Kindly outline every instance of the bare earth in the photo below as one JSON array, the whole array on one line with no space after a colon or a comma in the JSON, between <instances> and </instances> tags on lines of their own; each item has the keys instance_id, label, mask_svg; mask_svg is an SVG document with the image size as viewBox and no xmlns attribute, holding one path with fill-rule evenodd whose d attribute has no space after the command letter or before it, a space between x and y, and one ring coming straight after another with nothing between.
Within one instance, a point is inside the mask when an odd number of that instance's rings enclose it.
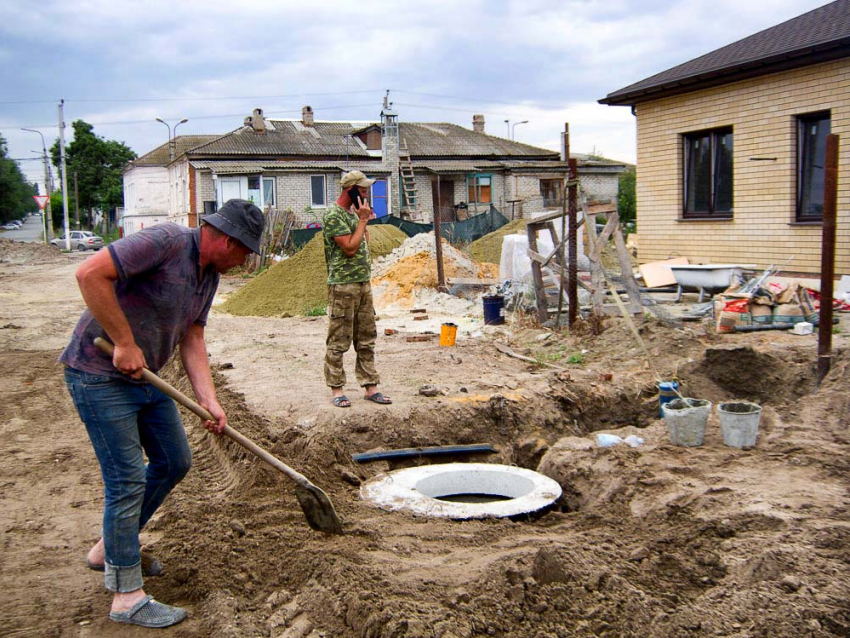
<instances>
[{"instance_id":1,"label":"bare earth","mask_svg":"<svg viewBox=\"0 0 850 638\"><path fill-rule=\"evenodd\" d=\"M815 383L816 339L775 332L717 336L704 324L668 327L651 318L638 322L661 375L678 374L688 395L712 400L753 399L765 407L757 447L747 452L723 446L716 415L712 415L703 448L671 446L658 411L653 374L622 321L607 319L602 333L553 336L523 327L487 328L481 338L460 337L456 348L440 348L436 341L408 343L403 332L384 337L383 328L409 325L389 317L379 321L378 365L393 406L366 404L349 367L351 410L331 407L321 373L326 318L246 318L213 313L207 332L213 368L231 423L326 490L344 522L345 536L330 538L309 529L287 480L231 443L206 434L189 413L183 414L195 455L193 469L144 532L143 541L165 564L165 574L146 582L148 593L190 609L190 619L162 635L294 638L657 636L815 637L850 636L850 476L848 316L843 314L833 371L818 392ZM0 406L0 636L99 637L151 635L151 631L113 624L107 618L109 599L100 575L86 569L82 561L100 526L102 485L91 445L66 393L57 359L83 306L72 275L81 256L0 240L0 367L4 399ZM444 521L383 512L360 501L356 483L402 464L353 464L350 454L369 450L455 443L491 443L500 453L475 459L539 469L560 482L565 494L550 512L530 520ZM647 442L639 448L598 448L592 445L594 431L640 434ZM495 342L564 370L529 364L497 352ZM180 369L172 362L162 375L187 391ZM417 394L426 382L444 390L432 399ZM227 278L220 291L224 297L245 281Z\"/></svg>"}]
</instances>

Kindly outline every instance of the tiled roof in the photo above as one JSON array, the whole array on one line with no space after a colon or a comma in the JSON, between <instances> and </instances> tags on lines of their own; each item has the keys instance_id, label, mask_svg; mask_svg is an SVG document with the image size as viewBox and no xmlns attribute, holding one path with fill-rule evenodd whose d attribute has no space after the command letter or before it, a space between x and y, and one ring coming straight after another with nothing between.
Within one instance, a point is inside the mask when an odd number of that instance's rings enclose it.
<instances>
[{"instance_id":1,"label":"tiled roof","mask_svg":"<svg viewBox=\"0 0 850 638\"><path fill-rule=\"evenodd\" d=\"M364 130L362 124L317 122L311 127L305 127L298 121L270 120L271 126L262 134L255 133L248 125L193 149L189 157L229 156L303 157L307 156L367 158L370 154L362 145L348 137L352 132ZM441 123L399 123L399 138L406 141L411 157L468 157L509 158L518 157L551 158L559 156L557 152L511 141L500 137L478 133L455 124Z\"/></svg>"},{"instance_id":2,"label":"tiled roof","mask_svg":"<svg viewBox=\"0 0 850 638\"><path fill-rule=\"evenodd\" d=\"M350 123L339 123L317 122L311 127L305 127L298 122L278 120L271 120L273 128L269 127L264 134L255 133L250 126L244 126L209 143L194 149L190 155L199 156L212 156L216 155L235 156L241 155L254 156L294 156L369 157L369 153L357 142L347 136L356 129Z\"/></svg>"},{"instance_id":3,"label":"tiled roof","mask_svg":"<svg viewBox=\"0 0 850 638\"><path fill-rule=\"evenodd\" d=\"M682 93L791 68L795 68L842 57L850 56L850 0L838 0L814 10L628 86L608 94L600 103L615 105L629 105L644 100Z\"/></svg>"},{"instance_id":4,"label":"tiled roof","mask_svg":"<svg viewBox=\"0 0 850 638\"><path fill-rule=\"evenodd\" d=\"M131 163L136 166L163 166L169 163L169 154L168 141L138 158ZM221 137L221 135L183 135L175 137L175 157L178 157L187 151L197 146L205 144Z\"/></svg>"},{"instance_id":5,"label":"tiled roof","mask_svg":"<svg viewBox=\"0 0 850 638\"><path fill-rule=\"evenodd\" d=\"M369 174L384 173L390 173L390 170L382 166L380 162L365 163L367 162L347 163L343 161L286 161L264 160L246 160L241 161L219 160L190 160L190 166L200 170L210 170L217 174L240 174L279 171L302 171L306 170L329 171L339 171L360 170Z\"/></svg>"},{"instance_id":6,"label":"tiled roof","mask_svg":"<svg viewBox=\"0 0 850 638\"><path fill-rule=\"evenodd\" d=\"M558 152L524 144L496 136L478 133L458 125L446 123L411 123L401 122L399 126L399 136L401 141L406 141L411 157L440 157L451 156L503 158L512 157L558 157Z\"/></svg>"}]
</instances>

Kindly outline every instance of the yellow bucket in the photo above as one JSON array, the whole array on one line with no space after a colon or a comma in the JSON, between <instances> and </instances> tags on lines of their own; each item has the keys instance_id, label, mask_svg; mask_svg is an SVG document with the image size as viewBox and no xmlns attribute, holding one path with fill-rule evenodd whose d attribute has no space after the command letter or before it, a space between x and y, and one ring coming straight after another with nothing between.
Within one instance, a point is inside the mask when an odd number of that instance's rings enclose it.
<instances>
[{"instance_id":1,"label":"yellow bucket","mask_svg":"<svg viewBox=\"0 0 850 638\"><path fill-rule=\"evenodd\" d=\"M445 323L441 325L440 342L440 346L454 346L457 332L457 325L452 323Z\"/></svg>"}]
</instances>

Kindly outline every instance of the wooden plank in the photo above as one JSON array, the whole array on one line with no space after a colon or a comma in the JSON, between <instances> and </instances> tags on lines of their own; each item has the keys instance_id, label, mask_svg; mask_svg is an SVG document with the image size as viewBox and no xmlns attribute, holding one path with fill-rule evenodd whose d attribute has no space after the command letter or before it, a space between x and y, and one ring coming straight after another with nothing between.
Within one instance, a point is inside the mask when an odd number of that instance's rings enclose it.
<instances>
[{"instance_id":1,"label":"wooden plank","mask_svg":"<svg viewBox=\"0 0 850 638\"><path fill-rule=\"evenodd\" d=\"M688 265L689 261L685 256L676 258L643 264L639 268L644 280L645 287L652 288L673 285L677 283L674 275L668 266L673 265Z\"/></svg>"},{"instance_id":2,"label":"wooden plank","mask_svg":"<svg viewBox=\"0 0 850 638\"><path fill-rule=\"evenodd\" d=\"M435 334L420 334L418 335L410 335L405 338L406 342L423 342L430 341L436 339L437 335Z\"/></svg>"}]
</instances>

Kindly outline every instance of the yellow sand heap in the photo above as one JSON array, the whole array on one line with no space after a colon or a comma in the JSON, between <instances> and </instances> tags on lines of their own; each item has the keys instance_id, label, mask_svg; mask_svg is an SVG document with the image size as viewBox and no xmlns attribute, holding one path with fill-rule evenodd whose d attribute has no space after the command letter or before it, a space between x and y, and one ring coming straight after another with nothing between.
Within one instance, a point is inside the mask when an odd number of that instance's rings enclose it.
<instances>
[{"instance_id":1,"label":"yellow sand heap","mask_svg":"<svg viewBox=\"0 0 850 638\"><path fill-rule=\"evenodd\" d=\"M320 231L303 249L292 257L276 264L256 277L216 309L240 316L278 316L282 317L304 315L325 307L327 298L327 274L324 256L323 235ZM369 226L370 239L369 247L372 258L386 254L403 243L407 236L397 228L388 224Z\"/></svg>"},{"instance_id":2,"label":"yellow sand heap","mask_svg":"<svg viewBox=\"0 0 850 638\"><path fill-rule=\"evenodd\" d=\"M468 250L473 259L479 262L485 262L493 264L499 264L501 260L501 252L504 235L515 234L520 231L525 232L526 220L522 219L518 219L509 223L495 231L484 236L473 242L469 245Z\"/></svg>"}]
</instances>

